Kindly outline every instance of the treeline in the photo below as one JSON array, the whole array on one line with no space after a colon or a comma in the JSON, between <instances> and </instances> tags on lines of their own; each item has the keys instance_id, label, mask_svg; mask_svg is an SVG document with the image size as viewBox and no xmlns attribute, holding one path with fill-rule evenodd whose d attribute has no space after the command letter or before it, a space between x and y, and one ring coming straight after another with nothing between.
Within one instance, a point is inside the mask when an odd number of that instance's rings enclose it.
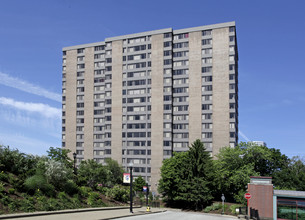
<instances>
[{"instance_id":1,"label":"treeline","mask_svg":"<svg viewBox=\"0 0 305 220\"><path fill-rule=\"evenodd\" d=\"M129 200L129 187L122 184L122 179L123 169L117 162L111 159L106 159L106 165L99 164L93 160L82 161L77 170L74 174L73 163L68 156L69 151L61 148L50 148L47 152L47 156L35 156L22 153L15 149L11 149L7 146L0 146L0 213L16 212L47 211L63 209L69 209L85 207L105 206L112 205L121 205L125 203Z\"/></svg>"},{"instance_id":2,"label":"treeline","mask_svg":"<svg viewBox=\"0 0 305 220\"><path fill-rule=\"evenodd\" d=\"M270 176L276 189L299 190L305 190L305 168L304 161L299 157L289 158L280 152L280 150L263 146L258 146L248 143L241 143L234 148L228 147L222 148L214 160L211 158L210 153L206 151L203 144L200 140L196 140L190 147L189 151L177 153L172 157L163 161L163 165L161 169L161 178L159 184L159 191L162 195L164 200L169 206L200 210L210 204L214 200L219 201L223 193L227 202L245 203L244 194L247 189L247 185L250 181L250 176Z\"/></svg>"}]
</instances>

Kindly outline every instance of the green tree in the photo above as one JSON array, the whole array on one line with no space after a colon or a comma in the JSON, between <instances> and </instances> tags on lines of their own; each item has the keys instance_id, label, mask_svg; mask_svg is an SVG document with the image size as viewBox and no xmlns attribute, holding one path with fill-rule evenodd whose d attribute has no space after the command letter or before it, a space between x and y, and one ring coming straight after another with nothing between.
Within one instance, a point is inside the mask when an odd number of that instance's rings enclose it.
<instances>
[{"instance_id":1,"label":"green tree","mask_svg":"<svg viewBox=\"0 0 305 220\"><path fill-rule=\"evenodd\" d=\"M295 156L290 160L288 166L287 166L283 169L275 173L273 177L273 181L274 185L277 189L296 190L301 191L305 191L305 166L304 161L301 157Z\"/></svg>"},{"instance_id":2,"label":"green tree","mask_svg":"<svg viewBox=\"0 0 305 220\"><path fill-rule=\"evenodd\" d=\"M159 182L159 191L163 196L166 203L171 206L181 207L193 209L201 209L213 199L212 195L213 183L213 175L214 171L211 157L204 147L202 142L200 140L196 140L192 145L188 152L174 153L174 156L163 161L163 165L161 168L161 178Z\"/></svg>"},{"instance_id":3,"label":"green tree","mask_svg":"<svg viewBox=\"0 0 305 220\"><path fill-rule=\"evenodd\" d=\"M133 185L133 187L134 191L138 192L142 192L143 190L143 186L146 186L146 182L145 181L142 177L143 176L137 176L139 177L135 178Z\"/></svg>"},{"instance_id":4,"label":"green tree","mask_svg":"<svg viewBox=\"0 0 305 220\"><path fill-rule=\"evenodd\" d=\"M56 161L59 161L64 164L68 168L73 168L73 162L69 156L68 155L71 151L67 149L59 148L50 147L48 151L47 150L48 156L49 157L47 158L52 159Z\"/></svg>"},{"instance_id":5,"label":"green tree","mask_svg":"<svg viewBox=\"0 0 305 220\"><path fill-rule=\"evenodd\" d=\"M123 175L124 171L122 167L118 164L118 162L110 158L106 158L105 161L106 165L104 167L106 171L107 175L106 185L109 186L113 186L117 184L122 184Z\"/></svg>"},{"instance_id":6,"label":"green tree","mask_svg":"<svg viewBox=\"0 0 305 220\"><path fill-rule=\"evenodd\" d=\"M216 178L215 181L217 184L217 193L215 195L216 198L220 198L222 193L224 193L227 201L244 202L243 195L246 191L247 184L250 182L250 176L270 176L272 177L286 167L289 161L287 157L278 150L273 148L268 148L264 146L259 146L243 142L234 148L228 147L222 148L214 161Z\"/></svg>"},{"instance_id":7,"label":"green tree","mask_svg":"<svg viewBox=\"0 0 305 220\"><path fill-rule=\"evenodd\" d=\"M85 160L87 161L82 161L80 165L79 164L77 179L78 177L78 184L81 185L86 185L92 188L94 188L98 185L96 184L101 184L106 185L107 179L107 174L106 169L101 165L103 164L98 164L96 161L92 160Z\"/></svg>"}]
</instances>

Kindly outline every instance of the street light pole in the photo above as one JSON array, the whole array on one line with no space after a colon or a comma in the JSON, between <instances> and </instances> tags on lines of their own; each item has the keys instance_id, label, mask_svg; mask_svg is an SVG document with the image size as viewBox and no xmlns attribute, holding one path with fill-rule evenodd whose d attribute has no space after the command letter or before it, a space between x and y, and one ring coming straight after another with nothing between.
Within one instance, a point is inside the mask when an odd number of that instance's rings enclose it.
<instances>
[{"instance_id":1,"label":"street light pole","mask_svg":"<svg viewBox=\"0 0 305 220\"><path fill-rule=\"evenodd\" d=\"M133 194L132 190L133 182L133 177L132 173L133 165L132 163L129 164L130 172L130 213L133 213Z\"/></svg>"},{"instance_id":2,"label":"street light pole","mask_svg":"<svg viewBox=\"0 0 305 220\"><path fill-rule=\"evenodd\" d=\"M74 151L73 155L74 161L74 173L76 176L76 157L77 155Z\"/></svg>"}]
</instances>

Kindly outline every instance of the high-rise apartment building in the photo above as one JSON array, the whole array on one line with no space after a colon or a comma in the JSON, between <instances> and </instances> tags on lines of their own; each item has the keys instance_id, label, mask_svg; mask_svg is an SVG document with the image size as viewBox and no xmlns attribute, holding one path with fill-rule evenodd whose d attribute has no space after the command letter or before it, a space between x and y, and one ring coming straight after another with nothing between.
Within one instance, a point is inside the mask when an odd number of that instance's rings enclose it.
<instances>
[{"instance_id":1,"label":"high-rise apartment building","mask_svg":"<svg viewBox=\"0 0 305 220\"><path fill-rule=\"evenodd\" d=\"M171 28L108 38L101 42L80 45L63 48L63 82L62 143L63 147L77 153L77 162L86 159L94 159L99 162L103 163L105 158L111 157L116 160L126 168L131 161L134 165L134 174L145 178L155 191L160 175L160 169L163 159L171 157L173 151L187 151L190 144L197 139L201 139L212 155L218 154L220 147L236 145L238 138L238 57L236 37L235 22L217 24L177 30Z\"/></svg>"}]
</instances>

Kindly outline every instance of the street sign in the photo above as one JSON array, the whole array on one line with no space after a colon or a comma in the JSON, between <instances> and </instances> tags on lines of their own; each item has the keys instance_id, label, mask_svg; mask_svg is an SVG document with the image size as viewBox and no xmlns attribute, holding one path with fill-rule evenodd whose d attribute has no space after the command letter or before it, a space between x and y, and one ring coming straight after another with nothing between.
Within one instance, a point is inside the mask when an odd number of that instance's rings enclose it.
<instances>
[{"instance_id":1,"label":"street sign","mask_svg":"<svg viewBox=\"0 0 305 220\"><path fill-rule=\"evenodd\" d=\"M249 193L245 193L245 196L244 194L245 199L249 200L250 198L251 200L252 195Z\"/></svg>"},{"instance_id":2,"label":"street sign","mask_svg":"<svg viewBox=\"0 0 305 220\"><path fill-rule=\"evenodd\" d=\"M143 186L143 192L146 192L147 190L147 186Z\"/></svg>"},{"instance_id":3,"label":"street sign","mask_svg":"<svg viewBox=\"0 0 305 220\"><path fill-rule=\"evenodd\" d=\"M130 173L123 173L123 183L130 183Z\"/></svg>"},{"instance_id":4,"label":"street sign","mask_svg":"<svg viewBox=\"0 0 305 220\"><path fill-rule=\"evenodd\" d=\"M221 197L222 201L226 200L225 199L225 197L223 193Z\"/></svg>"}]
</instances>

